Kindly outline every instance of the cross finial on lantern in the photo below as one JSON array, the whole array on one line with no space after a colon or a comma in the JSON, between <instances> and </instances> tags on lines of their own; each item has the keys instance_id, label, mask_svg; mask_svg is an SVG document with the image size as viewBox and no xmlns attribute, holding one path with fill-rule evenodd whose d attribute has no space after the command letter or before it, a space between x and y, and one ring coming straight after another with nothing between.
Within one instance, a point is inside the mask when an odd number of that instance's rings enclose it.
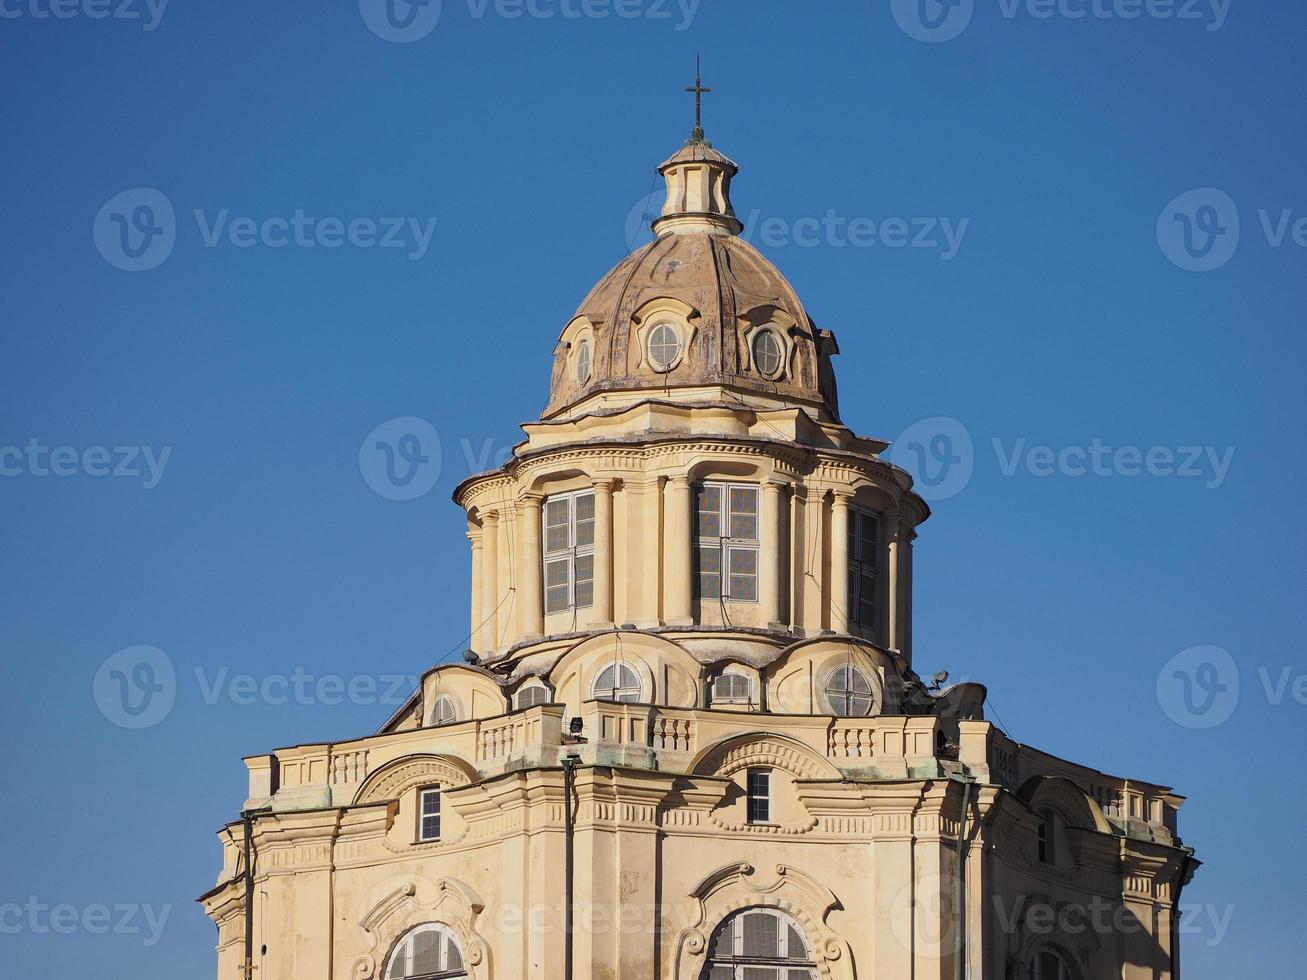
<instances>
[{"instance_id":1,"label":"cross finial on lantern","mask_svg":"<svg viewBox=\"0 0 1307 980\"><path fill-rule=\"evenodd\" d=\"M703 142L705 137L702 125L702 95L713 90L702 85L700 56L696 56L696 80L694 86L688 87L684 91L695 94L696 99L695 106L695 124L691 139L694 142Z\"/></svg>"}]
</instances>

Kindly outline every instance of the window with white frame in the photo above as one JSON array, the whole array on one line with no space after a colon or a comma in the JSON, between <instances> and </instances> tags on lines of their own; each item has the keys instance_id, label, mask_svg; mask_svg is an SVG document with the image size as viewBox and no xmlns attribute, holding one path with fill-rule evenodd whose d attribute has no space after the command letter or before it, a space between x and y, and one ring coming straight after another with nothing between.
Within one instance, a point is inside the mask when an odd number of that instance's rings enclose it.
<instances>
[{"instance_id":1,"label":"window with white frame","mask_svg":"<svg viewBox=\"0 0 1307 980\"><path fill-rule=\"evenodd\" d=\"M450 930L441 924L431 923L416 927L396 946L384 975L387 980L463 980L468 977L461 948Z\"/></svg>"},{"instance_id":2,"label":"window with white frame","mask_svg":"<svg viewBox=\"0 0 1307 980\"><path fill-rule=\"evenodd\" d=\"M418 814L419 818L418 839L422 842L438 841L441 836L441 789L437 787L428 787L419 791L418 798Z\"/></svg>"},{"instance_id":3,"label":"window with white frame","mask_svg":"<svg viewBox=\"0 0 1307 980\"><path fill-rule=\"evenodd\" d=\"M758 908L738 912L726 919L714 933L707 962L701 975L701 980L815 980L817 973L810 947L797 923L779 910Z\"/></svg>"},{"instance_id":4,"label":"window with white frame","mask_svg":"<svg viewBox=\"0 0 1307 980\"><path fill-rule=\"evenodd\" d=\"M1072 980L1072 975L1061 955L1051 949L1045 949L1038 953L1035 960L1033 972L1033 980Z\"/></svg>"},{"instance_id":5,"label":"window with white frame","mask_svg":"<svg viewBox=\"0 0 1307 980\"><path fill-rule=\"evenodd\" d=\"M517 705L519 709L531 707L536 705L548 703L550 696L549 690L542 683L533 683L519 689L517 696Z\"/></svg>"},{"instance_id":6,"label":"window with white frame","mask_svg":"<svg viewBox=\"0 0 1307 980\"><path fill-rule=\"evenodd\" d=\"M627 663L619 661L607 665L599 671L592 686L592 696L597 699L633 703L642 701L641 683L637 671Z\"/></svg>"},{"instance_id":7,"label":"window with white frame","mask_svg":"<svg viewBox=\"0 0 1307 980\"><path fill-rule=\"evenodd\" d=\"M649 362L655 371L661 373L669 372L677 363L681 355L682 347L679 331L673 324L664 321L655 325L649 333L647 347Z\"/></svg>"},{"instance_id":8,"label":"window with white frame","mask_svg":"<svg viewBox=\"0 0 1307 980\"><path fill-rule=\"evenodd\" d=\"M544 526L543 557L545 613L552 613L593 606L595 499L593 490L550 496L544 504Z\"/></svg>"},{"instance_id":9,"label":"window with white frame","mask_svg":"<svg viewBox=\"0 0 1307 980\"><path fill-rule=\"evenodd\" d=\"M758 373L769 379L776 379L781 375L784 364L784 346L776 331L767 327L754 332L750 346L753 365Z\"/></svg>"},{"instance_id":10,"label":"window with white frame","mask_svg":"<svg viewBox=\"0 0 1307 980\"><path fill-rule=\"evenodd\" d=\"M457 708L453 699L447 696L441 696L434 703L432 713L432 723L437 726L452 724L458 721Z\"/></svg>"},{"instance_id":11,"label":"window with white frame","mask_svg":"<svg viewBox=\"0 0 1307 980\"><path fill-rule=\"evenodd\" d=\"M849 563L848 574L848 600L850 608L846 611L848 622L873 630L877 626L880 531L878 515L852 506L849 513L848 548Z\"/></svg>"},{"instance_id":12,"label":"window with white frame","mask_svg":"<svg viewBox=\"0 0 1307 980\"><path fill-rule=\"evenodd\" d=\"M752 824L765 824L771 822L771 770L763 768L749 768L746 775L747 807L747 823Z\"/></svg>"},{"instance_id":13,"label":"window with white frame","mask_svg":"<svg viewBox=\"0 0 1307 980\"><path fill-rule=\"evenodd\" d=\"M713 679L711 690L713 704L753 704L753 684L750 676L737 668L726 668Z\"/></svg>"},{"instance_id":14,"label":"window with white frame","mask_svg":"<svg viewBox=\"0 0 1307 980\"><path fill-rule=\"evenodd\" d=\"M578 384L585 384L590 378L592 367L592 349L589 339L582 339L578 345L575 364L575 376Z\"/></svg>"},{"instance_id":15,"label":"window with white frame","mask_svg":"<svg viewBox=\"0 0 1307 980\"><path fill-rule=\"evenodd\" d=\"M756 485L709 482L696 486L695 554L696 558L695 583L697 597L708 600L757 601L760 542L758 509L759 489Z\"/></svg>"},{"instance_id":16,"label":"window with white frame","mask_svg":"<svg viewBox=\"0 0 1307 980\"><path fill-rule=\"evenodd\" d=\"M861 717L869 715L874 705L874 696L868 676L856 666L846 664L836 667L829 676L825 688L826 697L833 713L838 716L849 717Z\"/></svg>"}]
</instances>

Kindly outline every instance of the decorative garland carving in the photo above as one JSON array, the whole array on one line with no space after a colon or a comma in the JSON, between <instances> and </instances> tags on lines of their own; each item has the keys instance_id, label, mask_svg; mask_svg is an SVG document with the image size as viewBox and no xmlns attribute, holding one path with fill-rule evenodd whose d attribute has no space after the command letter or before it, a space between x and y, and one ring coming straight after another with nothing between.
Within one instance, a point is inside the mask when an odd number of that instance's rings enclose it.
<instances>
[{"instance_id":1,"label":"decorative garland carving","mask_svg":"<svg viewBox=\"0 0 1307 980\"><path fill-rule=\"evenodd\" d=\"M485 905L471 888L457 879L444 878L433 881L419 877L393 879L372 890L375 899L357 923L368 941L368 950L353 962L350 973L353 980L377 980L398 943L415 927L436 922L453 933L463 951L465 966L471 980L489 980L491 975L490 946L477 930L476 922Z\"/></svg>"},{"instance_id":2,"label":"decorative garland carving","mask_svg":"<svg viewBox=\"0 0 1307 980\"><path fill-rule=\"evenodd\" d=\"M775 865L775 880L764 883L756 877L756 869L748 863L738 862L721 867L707 876L687 895L690 925L677 936L674 980L698 980L703 970L708 940L724 919L737 912L754 907L773 908L785 912L799 924L813 948L819 976L824 980L855 980L853 957L849 943L830 929L827 920L831 912L842 906L834 893L803 873L787 865Z\"/></svg>"}]
</instances>

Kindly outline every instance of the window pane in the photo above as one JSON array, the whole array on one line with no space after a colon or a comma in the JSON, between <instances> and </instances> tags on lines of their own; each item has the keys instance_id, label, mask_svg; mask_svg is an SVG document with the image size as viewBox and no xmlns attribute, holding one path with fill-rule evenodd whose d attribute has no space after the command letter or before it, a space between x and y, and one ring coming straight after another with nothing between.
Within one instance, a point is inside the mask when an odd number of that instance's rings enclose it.
<instances>
[{"instance_id":1,"label":"window pane","mask_svg":"<svg viewBox=\"0 0 1307 980\"><path fill-rule=\"evenodd\" d=\"M461 954L453 938L449 937L447 941L447 959L446 968L452 970L457 969L461 969L463 965Z\"/></svg>"},{"instance_id":2,"label":"window pane","mask_svg":"<svg viewBox=\"0 0 1307 980\"><path fill-rule=\"evenodd\" d=\"M758 553L755 549L731 548L729 552L730 568L729 597L736 600L753 601L757 599L757 585Z\"/></svg>"},{"instance_id":3,"label":"window pane","mask_svg":"<svg viewBox=\"0 0 1307 980\"><path fill-rule=\"evenodd\" d=\"M548 555L567 550L570 546L568 531L569 511L569 502L567 498L547 500L545 507L545 550Z\"/></svg>"},{"instance_id":4,"label":"window pane","mask_svg":"<svg viewBox=\"0 0 1307 980\"><path fill-rule=\"evenodd\" d=\"M790 925L787 935L787 959L802 961L806 961L808 957L805 944L797 929Z\"/></svg>"},{"instance_id":5,"label":"window pane","mask_svg":"<svg viewBox=\"0 0 1307 980\"><path fill-rule=\"evenodd\" d=\"M712 952L712 958L731 958L734 954L734 921L732 920L720 928L716 936Z\"/></svg>"},{"instance_id":6,"label":"window pane","mask_svg":"<svg viewBox=\"0 0 1307 980\"><path fill-rule=\"evenodd\" d=\"M442 935L434 930L421 931L413 936L413 959L410 975L417 976L436 973L441 970L440 957L440 951Z\"/></svg>"},{"instance_id":7,"label":"window pane","mask_svg":"<svg viewBox=\"0 0 1307 980\"><path fill-rule=\"evenodd\" d=\"M875 567L878 563L878 520L874 516L864 513L859 513L860 537L860 550L858 556L863 563Z\"/></svg>"},{"instance_id":8,"label":"window pane","mask_svg":"<svg viewBox=\"0 0 1307 980\"><path fill-rule=\"evenodd\" d=\"M440 812L440 795L439 791L428 791L423 793L422 798L422 811L424 815L436 814Z\"/></svg>"},{"instance_id":9,"label":"window pane","mask_svg":"<svg viewBox=\"0 0 1307 980\"><path fill-rule=\"evenodd\" d=\"M575 498L576 518L576 525L575 546L580 549L593 546L594 540L595 498L593 494L585 494Z\"/></svg>"},{"instance_id":10,"label":"window pane","mask_svg":"<svg viewBox=\"0 0 1307 980\"><path fill-rule=\"evenodd\" d=\"M748 957L779 958L779 921L775 916L764 913L752 913L744 915L742 924L743 928L743 955Z\"/></svg>"},{"instance_id":11,"label":"window pane","mask_svg":"<svg viewBox=\"0 0 1307 980\"><path fill-rule=\"evenodd\" d=\"M438 840L440 836L441 817L437 814L422 817L421 836L423 840Z\"/></svg>"},{"instance_id":12,"label":"window pane","mask_svg":"<svg viewBox=\"0 0 1307 980\"><path fill-rule=\"evenodd\" d=\"M757 539L758 532L757 509L757 488L731 487L729 493L730 525L728 537L753 541Z\"/></svg>"},{"instance_id":13,"label":"window pane","mask_svg":"<svg viewBox=\"0 0 1307 980\"><path fill-rule=\"evenodd\" d=\"M721 597L721 549L717 546L697 548L698 564L696 579L697 594L702 598L717 599Z\"/></svg>"},{"instance_id":14,"label":"window pane","mask_svg":"<svg viewBox=\"0 0 1307 980\"><path fill-rule=\"evenodd\" d=\"M554 612L567 609L569 605L569 568L570 562L566 559L552 560L545 563L545 606L546 612Z\"/></svg>"},{"instance_id":15,"label":"window pane","mask_svg":"<svg viewBox=\"0 0 1307 980\"><path fill-rule=\"evenodd\" d=\"M576 575L575 592L575 600L577 607L589 607L593 605L594 555L578 555L575 560Z\"/></svg>"},{"instance_id":16,"label":"window pane","mask_svg":"<svg viewBox=\"0 0 1307 980\"><path fill-rule=\"evenodd\" d=\"M699 488L698 495L696 536L702 538L720 538L722 534L721 512L722 508L722 488L715 486L704 486Z\"/></svg>"},{"instance_id":17,"label":"window pane","mask_svg":"<svg viewBox=\"0 0 1307 980\"><path fill-rule=\"evenodd\" d=\"M730 966L723 965L712 967L709 976L709 980L734 980L734 969Z\"/></svg>"},{"instance_id":18,"label":"window pane","mask_svg":"<svg viewBox=\"0 0 1307 980\"><path fill-rule=\"evenodd\" d=\"M862 625L870 627L874 626L876 622L876 603L878 590L875 576L867 573L865 569L859 577L858 600L858 620Z\"/></svg>"},{"instance_id":19,"label":"window pane","mask_svg":"<svg viewBox=\"0 0 1307 980\"><path fill-rule=\"evenodd\" d=\"M780 972L778 968L766 967L745 967L741 975L744 980L779 980L780 976Z\"/></svg>"}]
</instances>

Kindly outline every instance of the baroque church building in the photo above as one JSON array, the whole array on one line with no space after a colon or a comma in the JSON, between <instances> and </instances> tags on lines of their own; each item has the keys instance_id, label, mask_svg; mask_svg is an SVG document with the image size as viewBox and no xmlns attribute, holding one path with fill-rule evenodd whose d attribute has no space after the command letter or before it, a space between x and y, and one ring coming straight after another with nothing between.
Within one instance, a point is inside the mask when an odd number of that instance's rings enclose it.
<instances>
[{"instance_id":1,"label":"baroque church building","mask_svg":"<svg viewBox=\"0 0 1307 980\"><path fill-rule=\"evenodd\" d=\"M248 757L249 795L220 837L224 856L217 885L200 899L218 929L218 980L955 980L1160 980L1177 976L1179 892L1198 865L1176 831L1181 798L1164 786L1105 774L1014 742L985 718L983 685L924 683L913 670L913 545L930 513L908 474L882 457L888 443L858 435L841 420L833 364L836 336L816 324L785 277L741 236L729 193L738 167L696 131L660 168L668 193L651 242L600 279L563 327L554 351L547 406L503 468L468 478L455 491L470 541L472 645L461 662L431 668L408 703L375 734Z\"/></svg>"}]
</instances>

